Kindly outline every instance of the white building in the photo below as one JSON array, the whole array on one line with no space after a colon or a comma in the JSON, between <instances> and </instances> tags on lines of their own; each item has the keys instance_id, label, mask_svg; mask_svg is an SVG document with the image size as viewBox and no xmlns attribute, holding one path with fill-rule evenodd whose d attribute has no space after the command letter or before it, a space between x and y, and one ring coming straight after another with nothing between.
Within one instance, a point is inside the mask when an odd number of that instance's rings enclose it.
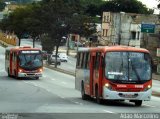
<instances>
[{"instance_id":1,"label":"white building","mask_svg":"<svg viewBox=\"0 0 160 119\"><path fill-rule=\"evenodd\" d=\"M157 15L146 15L142 14L126 13L122 12L118 13L107 12L103 12L102 25L102 30L100 43L101 43L104 45L117 44L134 46L135 47L141 47L142 44L143 46L143 40L148 36L153 33L145 33L141 31L141 27L143 23L146 24L154 24L155 26L155 31L154 33L158 33L160 31L157 31L157 27L159 23L159 19Z\"/></svg>"}]
</instances>

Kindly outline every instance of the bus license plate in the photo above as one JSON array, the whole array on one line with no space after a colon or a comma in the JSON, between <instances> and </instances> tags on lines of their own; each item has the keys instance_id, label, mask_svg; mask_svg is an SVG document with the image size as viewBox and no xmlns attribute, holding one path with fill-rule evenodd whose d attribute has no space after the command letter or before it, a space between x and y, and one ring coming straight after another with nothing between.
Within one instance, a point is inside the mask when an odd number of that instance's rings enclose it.
<instances>
[{"instance_id":1,"label":"bus license plate","mask_svg":"<svg viewBox=\"0 0 160 119\"><path fill-rule=\"evenodd\" d=\"M131 94L124 94L124 97L127 98L134 98L135 96Z\"/></svg>"}]
</instances>

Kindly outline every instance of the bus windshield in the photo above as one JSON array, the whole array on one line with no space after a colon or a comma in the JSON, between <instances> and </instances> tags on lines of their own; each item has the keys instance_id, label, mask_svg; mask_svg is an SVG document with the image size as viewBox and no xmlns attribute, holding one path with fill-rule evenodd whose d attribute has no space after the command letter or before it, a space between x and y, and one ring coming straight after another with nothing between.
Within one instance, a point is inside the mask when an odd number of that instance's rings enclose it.
<instances>
[{"instance_id":1,"label":"bus windshield","mask_svg":"<svg viewBox=\"0 0 160 119\"><path fill-rule=\"evenodd\" d=\"M19 63L20 67L24 68L25 69L34 69L42 67L43 63L42 62L42 58L41 54L33 53L32 54L26 53L21 53L19 56Z\"/></svg>"},{"instance_id":2,"label":"bus windshield","mask_svg":"<svg viewBox=\"0 0 160 119\"><path fill-rule=\"evenodd\" d=\"M105 70L105 75L107 78L107 79L116 81L121 82L131 83L132 82L143 82L151 79L151 60L149 54L140 52L107 52L105 58L105 65L106 63Z\"/></svg>"}]
</instances>

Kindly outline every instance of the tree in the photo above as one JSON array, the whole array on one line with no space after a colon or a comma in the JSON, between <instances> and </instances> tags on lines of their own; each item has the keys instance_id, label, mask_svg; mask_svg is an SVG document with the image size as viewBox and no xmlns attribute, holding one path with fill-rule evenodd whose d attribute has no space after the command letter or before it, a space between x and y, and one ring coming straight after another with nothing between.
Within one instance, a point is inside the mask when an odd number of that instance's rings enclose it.
<instances>
[{"instance_id":1,"label":"tree","mask_svg":"<svg viewBox=\"0 0 160 119\"><path fill-rule=\"evenodd\" d=\"M2 11L5 7L6 5L3 0L0 0L0 11Z\"/></svg>"},{"instance_id":2,"label":"tree","mask_svg":"<svg viewBox=\"0 0 160 119\"><path fill-rule=\"evenodd\" d=\"M102 5L100 9L101 13L104 11L120 12L122 11L125 12L132 13L147 14L153 14L154 10L150 9L147 8L146 5L142 4L142 2L135 0L110 0L112 1L107 1L106 3Z\"/></svg>"},{"instance_id":3,"label":"tree","mask_svg":"<svg viewBox=\"0 0 160 119\"><path fill-rule=\"evenodd\" d=\"M47 35L50 36L52 41L47 41L51 43L55 42L54 43L56 51L56 56L63 36L65 36L70 33L74 33L79 34L82 36L88 36L93 33L93 30L86 26L90 26L86 24L91 23L92 23L86 15L83 15L83 11L82 8L83 8L78 2L78 0L76 2L71 0L65 1L67 0L53 0L55 1L50 0L46 1L42 1L41 14L40 12L41 16L38 18L44 23L42 29L49 34ZM46 44L41 44L44 45ZM56 65L55 66L56 68Z\"/></svg>"},{"instance_id":4,"label":"tree","mask_svg":"<svg viewBox=\"0 0 160 119\"><path fill-rule=\"evenodd\" d=\"M27 32L27 27L24 23L25 18L29 15L30 11L26 10L28 9L23 8L19 8L17 9L9 15L10 16L4 18L1 22L1 28L3 31L7 31L11 33L14 32L17 36L19 39L19 47L20 45L20 41L21 43L20 39L22 38L23 34Z\"/></svg>"},{"instance_id":5,"label":"tree","mask_svg":"<svg viewBox=\"0 0 160 119\"><path fill-rule=\"evenodd\" d=\"M84 11L82 6L80 5L79 0L44 0L38 3L34 3L31 5L27 5L27 7L17 9L2 21L1 25L3 30L7 30L11 32L14 31L20 40L24 33L26 33L32 36L32 37L34 41L37 36L43 36L42 47L50 52L52 51L50 50L56 49L56 56L63 36L65 36L70 33L74 33L79 34L82 36L86 36L87 37L93 33L95 32L95 28L94 21L91 20L92 18L84 14ZM55 66L56 68L56 63Z\"/></svg>"},{"instance_id":6,"label":"tree","mask_svg":"<svg viewBox=\"0 0 160 119\"><path fill-rule=\"evenodd\" d=\"M36 38L38 38L42 33L43 35L44 31L40 29L43 27L41 27L43 23L42 23L40 19L38 19L38 18L40 14L39 14L41 7L41 5L34 3L32 4L27 6L27 10L30 11L29 15L24 19L24 23L26 27L27 25L26 31L27 29L27 34L29 34L33 40L33 47L35 47L35 42Z\"/></svg>"},{"instance_id":7,"label":"tree","mask_svg":"<svg viewBox=\"0 0 160 119\"><path fill-rule=\"evenodd\" d=\"M21 38L23 38L24 34L26 34L30 35L33 39L33 47L35 46L34 43L35 39L38 35L42 33L40 25L42 24L40 20L36 18L39 16L38 11L40 6L37 4L33 3L32 5L27 5L27 6L22 8L18 8L13 12L9 14L9 16L4 18L1 23L1 28L3 31L14 32L17 36L19 40L19 47L21 43Z\"/></svg>"}]
</instances>

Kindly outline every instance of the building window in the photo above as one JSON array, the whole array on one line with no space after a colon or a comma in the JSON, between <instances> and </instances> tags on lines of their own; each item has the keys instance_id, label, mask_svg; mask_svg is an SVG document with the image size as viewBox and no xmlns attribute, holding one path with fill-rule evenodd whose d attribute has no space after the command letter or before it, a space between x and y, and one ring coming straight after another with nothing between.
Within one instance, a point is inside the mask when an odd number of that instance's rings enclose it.
<instances>
[{"instance_id":1,"label":"building window","mask_svg":"<svg viewBox=\"0 0 160 119\"><path fill-rule=\"evenodd\" d=\"M106 16L104 16L103 22L106 22Z\"/></svg>"},{"instance_id":2,"label":"building window","mask_svg":"<svg viewBox=\"0 0 160 119\"><path fill-rule=\"evenodd\" d=\"M107 28L105 32L106 33L105 36L107 36L108 30Z\"/></svg>"},{"instance_id":3,"label":"building window","mask_svg":"<svg viewBox=\"0 0 160 119\"><path fill-rule=\"evenodd\" d=\"M109 17L108 15L106 20L107 20L108 23L109 21Z\"/></svg>"},{"instance_id":4,"label":"building window","mask_svg":"<svg viewBox=\"0 0 160 119\"><path fill-rule=\"evenodd\" d=\"M136 39L136 33L137 32L133 31L131 33L131 39L134 40Z\"/></svg>"},{"instance_id":5,"label":"building window","mask_svg":"<svg viewBox=\"0 0 160 119\"><path fill-rule=\"evenodd\" d=\"M137 40L141 39L140 38L140 32L137 32Z\"/></svg>"},{"instance_id":6,"label":"building window","mask_svg":"<svg viewBox=\"0 0 160 119\"><path fill-rule=\"evenodd\" d=\"M107 37L108 31L108 29L103 29L103 34L101 34L105 37Z\"/></svg>"},{"instance_id":7,"label":"building window","mask_svg":"<svg viewBox=\"0 0 160 119\"><path fill-rule=\"evenodd\" d=\"M103 34L101 35L105 36L105 29L103 29Z\"/></svg>"}]
</instances>

